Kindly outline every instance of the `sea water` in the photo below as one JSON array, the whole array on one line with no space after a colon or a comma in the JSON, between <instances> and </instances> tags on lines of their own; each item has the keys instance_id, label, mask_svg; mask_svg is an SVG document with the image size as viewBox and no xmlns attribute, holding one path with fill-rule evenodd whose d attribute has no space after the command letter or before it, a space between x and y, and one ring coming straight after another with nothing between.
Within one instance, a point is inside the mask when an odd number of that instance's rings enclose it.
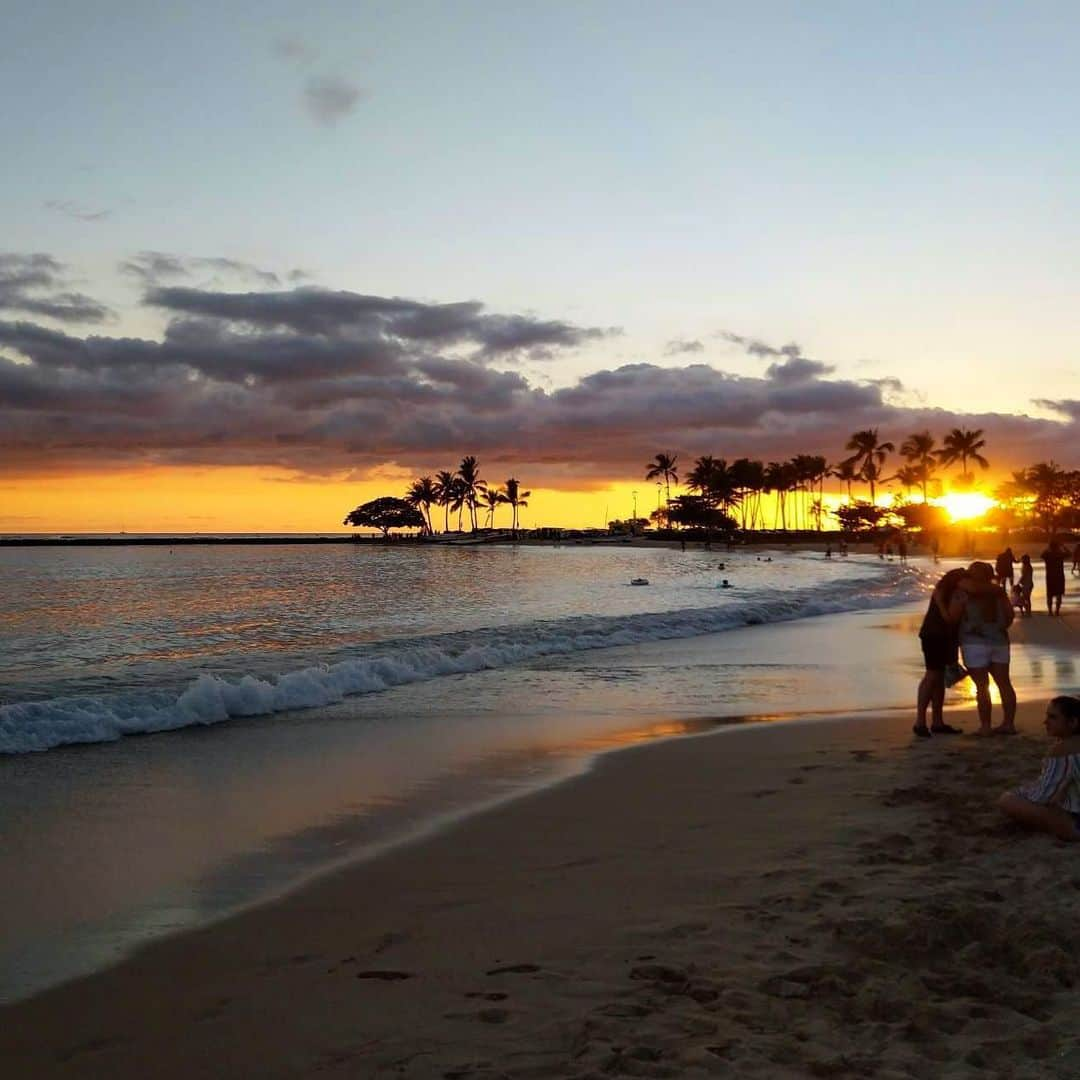
<instances>
[{"instance_id":1,"label":"sea water","mask_svg":"<svg viewBox=\"0 0 1080 1080\"><path fill-rule=\"evenodd\" d=\"M780 549L769 552L611 547L284 546L0 548L0 1001L114 960L140 941L214 919L320 872L577 769L597 750L739 719L906 706L921 665L912 625L939 567ZM1070 658L1031 652L1017 682L1076 682Z\"/></svg>"}]
</instances>

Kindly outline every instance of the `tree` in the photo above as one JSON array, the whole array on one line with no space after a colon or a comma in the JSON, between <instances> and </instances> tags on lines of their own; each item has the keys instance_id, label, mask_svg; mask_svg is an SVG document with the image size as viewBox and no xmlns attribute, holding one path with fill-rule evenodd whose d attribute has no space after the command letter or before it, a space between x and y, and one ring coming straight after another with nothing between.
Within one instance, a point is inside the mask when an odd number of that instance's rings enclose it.
<instances>
[{"instance_id":1,"label":"tree","mask_svg":"<svg viewBox=\"0 0 1080 1080\"><path fill-rule=\"evenodd\" d=\"M927 488L935 470L936 455L934 438L928 430L910 435L901 445L900 453L918 473L918 481L922 489L923 503L927 502Z\"/></svg>"},{"instance_id":2,"label":"tree","mask_svg":"<svg viewBox=\"0 0 1080 1080\"><path fill-rule=\"evenodd\" d=\"M849 506L853 501L851 484L859 478L859 471L855 462L855 458L851 457L840 461L833 469L831 475L846 484L847 498Z\"/></svg>"},{"instance_id":3,"label":"tree","mask_svg":"<svg viewBox=\"0 0 1080 1080\"><path fill-rule=\"evenodd\" d=\"M689 528L703 528L708 534L713 530L729 533L737 530L737 522L722 510L709 504L708 500L699 495L681 495L673 499L668 508L669 519L672 523Z\"/></svg>"},{"instance_id":4,"label":"tree","mask_svg":"<svg viewBox=\"0 0 1080 1080\"><path fill-rule=\"evenodd\" d=\"M671 502L670 485L673 480L678 485L677 464L678 460L677 455L669 453L657 453L653 462L648 464L645 479L654 480L662 477L665 485L666 501Z\"/></svg>"},{"instance_id":5,"label":"tree","mask_svg":"<svg viewBox=\"0 0 1080 1080\"><path fill-rule=\"evenodd\" d=\"M521 491L519 480L512 477L505 480L504 491L504 500L512 507L512 531L516 537L518 527L519 509L528 506L528 498L532 495L531 491Z\"/></svg>"},{"instance_id":6,"label":"tree","mask_svg":"<svg viewBox=\"0 0 1080 1080\"><path fill-rule=\"evenodd\" d=\"M388 538L391 528L425 528L426 522L420 511L403 499L392 497L382 497L361 505L350 512L342 524L377 528L382 531L384 538Z\"/></svg>"},{"instance_id":7,"label":"tree","mask_svg":"<svg viewBox=\"0 0 1080 1080\"><path fill-rule=\"evenodd\" d=\"M1048 538L1052 535L1060 512L1066 500L1069 486L1069 474L1054 462L1050 461L1036 464L1027 470L1027 482L1034 499L1032 510L1036 518L1042 522Z\"/></svg>"},{"instance_id":8,"label":"tree","mask_svg":"<svg viewBox=\"0 0 1080 1080\"><path fill-rule=\"evenodd\" d=\"M454 473L445 470L437 473L434 485L435 491L435 502L439 505L444 507L444 531L449 533L449 513L457 493L457 479Z\"/></svg>"},{"instance_id":9,"label":"tree","mask_svg":"<svg viewBox=\"0 0 1080 1080\"><path fill-rule=\"evenodd\" d=\"M854 452L853 459L859 473L859 478L867 482L870 488L870 505L876 505L876 485L882 478L883 466L888 454L895 449L893 442L878 442L878 429L865 429L855 432L849 439L845 448Z\"/></svg>"},{"instance_id":10,"label":"tree","mask_svg":"<svg viewBox=\"0 0 1080 1080\"><path fill-rule=\"evenodd\" d=\"M962 480L966 483L970 483L971 479L967 466L969 459L985 470L989 467L989 462L980 452L986 445L981 428L971 431L954 427L945 437L943 448L937 451L937 456L941 463L947 467L959 461L961 465Z\"/></svg>"},{"instance_id":11,"label":"tree","mask_svg":"<svg viewBox=\"0 0 1080 1080\"><path fill-rule=\"evenodd\" d=\"M479 464L475 456L469 455L462 459L457 475L460 482L460 493L464 505L468 507L473 531L477 529L477 516L476 512L480 496L485 486L479 475Z\"/></svg>"},{"instance_id":12,"label":"tree","mask_svg":"<svg viewBox=\"0 0 1080 1080\"><path fill-rule=\"evenodd\" d=\"M885 509L866 502L859 502L855 504L838 508L835 513L843 529L848 532L873 532L878 526L887 513Z\"/></svg>"},{"instance_id":13,"label":"tree","mask_svg":"<svg viewBox=\"0 0 1080 1080\"><path fill-rule=\"evenodd\" d=\"M423 476L414 481L410 487L406 496L406 501L423 513L426 521L425 532L430 535L434 533L430 516L430 509L432 505L438 502L439 496L437 485L430 476Z\"/></svg>"},{"instance_id":14,"label":"tree","mask_svg":"<svg viewBox=\"0 0 1080 1080\"><path fill-rule=\"evenodd\" d=\"M504 493L494 488L484 488L481 495L481 502L487 507L487 528L494 528L494 514L498 506L508 501Z\"/></svg>"},{"instance_id":15,"label":"tree","mask_svg":"<svg viewBox=\"0 0 1080 1080\"><path fill-rule=\"evenodd\" d=\"M920 485L921 472L918 466L914 465L905 465L897 470L894 478L899 481L905 490L905 494L910 498L910 493L912 488Z\"/></svg>"}]
</instances>

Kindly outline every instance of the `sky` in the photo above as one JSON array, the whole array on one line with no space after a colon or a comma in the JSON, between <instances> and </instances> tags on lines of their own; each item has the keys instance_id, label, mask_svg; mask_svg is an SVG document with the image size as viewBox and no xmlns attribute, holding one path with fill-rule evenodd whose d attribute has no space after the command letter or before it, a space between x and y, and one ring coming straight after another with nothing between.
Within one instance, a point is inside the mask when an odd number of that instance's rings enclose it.
<instances>
[{"instance_id":1,"label":"sky","mask_svg":"<svg viewBox=\"0 0 1080 1080\"><path fill-rule=\"evenodd\" d=\"M1072 136L1080 97L1080 8L1071 3L431 3L118 3L0 2L0 146L0 531L333 530L352 506L476 454L489 481L515 476L533 492L527 524L597 525L652 497L643 466L659 451L779 459L802 451L839 459L849 432L871 426L897 443L916 429L983 428L993 476L1048 457L1075 469L1080 417L1080 143Z\"/></svg>"}]
</instances>

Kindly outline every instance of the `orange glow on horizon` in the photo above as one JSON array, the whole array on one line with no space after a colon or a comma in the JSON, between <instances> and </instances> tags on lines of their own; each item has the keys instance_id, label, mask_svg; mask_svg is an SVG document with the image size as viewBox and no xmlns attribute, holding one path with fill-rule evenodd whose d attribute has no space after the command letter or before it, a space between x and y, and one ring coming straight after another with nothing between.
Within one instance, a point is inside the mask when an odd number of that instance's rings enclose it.
<instances>
[{"instance_id":1,"label":"orange glow on horizon","mask_svg":"<svg viewBox=\"0 0 1080 1080\"><path fill-rule=\"evenodd\" d=\"M125 471L29 477L0 484L0 534L23 533L327 533L352 531L341 522L356 505L383 495L403 496L411 477L403 474L359 481L299 476L280 469L249 467L160 467ZM540 488L530 482L526 471L505 467L497 473L482 468L482 475L495 483L514 473L520 477L523 489L532 489L528 507L520 510L521 527L556 526L575 528L603 527L607 519L628 518L632 514L636 490L638 515L646 518L656 507L657 494L653 483L618 483L592 490L566 491ZM508 527L511 521L508 507L496 510L495 527ZM441 508L432 507L432 522L440 532L445 519ZM449 527L457 528L453 514Z\"/></svg>"}]
</instances>

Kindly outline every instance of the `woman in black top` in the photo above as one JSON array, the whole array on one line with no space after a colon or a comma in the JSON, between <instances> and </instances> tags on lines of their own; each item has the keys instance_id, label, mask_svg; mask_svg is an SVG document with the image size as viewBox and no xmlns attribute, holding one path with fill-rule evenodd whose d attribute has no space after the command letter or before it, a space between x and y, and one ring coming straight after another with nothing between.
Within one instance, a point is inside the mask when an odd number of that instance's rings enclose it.
<instances>
[{"instance_id":1,"label":"woman in black top","mask_svg":"<svg viewBox=\"0 0 1080 1080\"><path fill-rule=\"evenodd\" d=\"M926 669L918 688L917 705L917 719L912 731L919 736L928 737L932 734L961 734L960 730L945 723L943 719L943 707L945 691L945 668L958 663L958 641L956 627L948 620L948 610L953 594L967 573L964 568L947 571L933 591L919 634L923 651ZM932 711L932 725L927 728L926 717L928 706Z\"/></svg>"}]
</instances>

